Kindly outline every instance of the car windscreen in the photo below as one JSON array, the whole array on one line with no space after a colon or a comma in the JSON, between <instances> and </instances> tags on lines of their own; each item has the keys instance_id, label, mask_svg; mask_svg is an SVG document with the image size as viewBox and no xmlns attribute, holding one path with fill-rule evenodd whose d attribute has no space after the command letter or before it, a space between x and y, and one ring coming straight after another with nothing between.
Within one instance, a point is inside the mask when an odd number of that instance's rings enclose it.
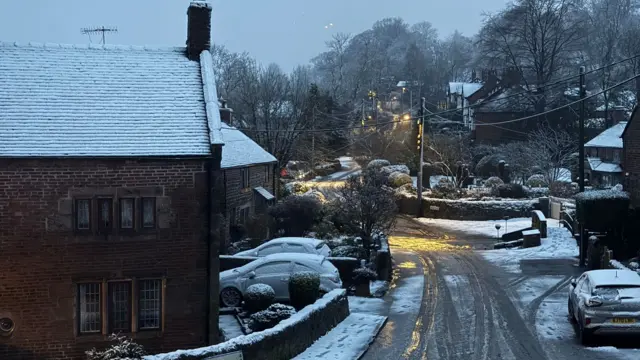
<instances>
[{"instance_id":1,"label":"car windscreen","mask_svg":"<svg viewBox=\"0 0 640 360\"><path fill-rule=\"evenodd\" d=\"M325 243L326 242L319 242L316 246L315 248L318 250L322 249L324 247Z\"/></svg>"}]
</instances>

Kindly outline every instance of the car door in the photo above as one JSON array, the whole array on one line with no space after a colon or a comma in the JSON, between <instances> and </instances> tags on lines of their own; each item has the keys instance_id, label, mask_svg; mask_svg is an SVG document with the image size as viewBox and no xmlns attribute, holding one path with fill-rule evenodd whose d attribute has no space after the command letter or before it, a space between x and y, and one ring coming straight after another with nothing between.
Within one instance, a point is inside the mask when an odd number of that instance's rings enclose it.
<instances>
[{"instance_id":1,"label":"car door","mask_svg":"<svg viewBox=\"0 0 640 360\"><path fill-rule=\"evenodd\" d=\"M288 283L291 271L292 263L288 261L273 261L275 262L270 262L260 265L254 270L256 276L251 281L252 284L262 283L271 286L274 290L277 299L289 299Z\"/></svg>"},{"instance_id":2,"label":"car door","mask_svg":"<svg viewBox=\"0 0 640 360\"><path fill-rule=\"evenodd\" d=\"M577 279L576 284L571 290L569 294L571 303L572 303L574 314L574 316L577 316L578 307L579 307L578 297L579 291L584 282L586 275L582 275Z\"/></svg>"}]
</instances>

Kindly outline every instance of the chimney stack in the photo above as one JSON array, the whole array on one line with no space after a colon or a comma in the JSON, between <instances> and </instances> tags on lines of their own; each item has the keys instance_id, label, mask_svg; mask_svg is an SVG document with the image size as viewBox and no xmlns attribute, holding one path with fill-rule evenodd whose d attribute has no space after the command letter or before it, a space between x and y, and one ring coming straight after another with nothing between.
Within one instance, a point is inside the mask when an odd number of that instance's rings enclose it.
<instances>
[{"instance_id":1,"label":"chimney stack","mask_svg":"<svg viewBox=\"0 0 640 360\"><path fill-rule=\"evenodd\" d=\"M219 99L220 105L220 115L222 122L223 122L228 125L233 126L232 121L232 117L233 111L232 109L227 107L227 101L222 98Z\"/></svg>"},{"instance_id":2,"label":"chimney stack","mask_svg":"<svg viewBox=\"0 0 640 360\"><path fill-rule=\"evenodd\" d=\"M205 1L192 1L189 6L187 13L188 17L187 42L187 57L193 61L198 61L202 51L210 49L211 43L211 17L212 9L211 4Z\"/></svg>"}]
</instances>

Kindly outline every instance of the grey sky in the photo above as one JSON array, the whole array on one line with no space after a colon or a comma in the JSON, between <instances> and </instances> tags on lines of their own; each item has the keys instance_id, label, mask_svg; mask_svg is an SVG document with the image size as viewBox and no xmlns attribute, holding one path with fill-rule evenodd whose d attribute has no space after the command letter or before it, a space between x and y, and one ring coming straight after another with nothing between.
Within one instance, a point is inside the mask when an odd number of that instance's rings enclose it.
<instances>
[{"instance_id":1,"label":"grey sky","mask_svg":"<svg viewBox=\"0 0 640 360\"><path fill-rule=\"evenodd\" d=\"M493 12L503 7L508 0L405 0L396 2L388 0L210 0L214 7L213 24L213 41L226 46L234 51L247 51L263 63L276 62L286 70L292 69L296 64L304 63L324 49L324 44L335 32L357 33L369 28L377 20L387 17L399 16L411 24L421 21L430 21L443 37L457 29L470 36L480 28L483 11ZM1 0L0 5L0 41L75 43L89 43L88 37L80 33L80 28L105 25L118 27L119 33L107 36L107 43L139 45L184 45L186 29L186 9L190 0ZM333 27L324 29L330 23L334 23Z\"/></svg>"}]
</instances>

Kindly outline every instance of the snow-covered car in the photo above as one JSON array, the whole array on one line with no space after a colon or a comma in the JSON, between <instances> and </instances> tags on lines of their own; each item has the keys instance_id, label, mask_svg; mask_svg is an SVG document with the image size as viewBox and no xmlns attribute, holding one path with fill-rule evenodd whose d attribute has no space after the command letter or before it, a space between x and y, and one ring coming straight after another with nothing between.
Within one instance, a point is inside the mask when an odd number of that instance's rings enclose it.
<instances>
[{"instance_id":1,"label":"snow-covered car","mask_svg":"<svg viewBox=\"0 0 640 360\"><path fill-rule=\"evenodd\" d=\"M273 239L253 249L240 252L235 254L235 256L250 256L261 257L273 254L282 253L296 253L313 254L325 256L330 256L331 251L327 244L323 241L318 239L310 238L285 237Z\"/></svg>"},{"instance_id":2,"label":"snow-covered car","mask_svg":"<svg viewBox=\"0 0 640 360\"><path fill-rule=\"evenodd\" d=\"M317 272L320 276L320 290L325 293L343 286L337 268L323 256L310 254L288 253L281 253L262 257L238 268L220 272L220 299L223 307L237 307L241 305L244 293L249 286L261 283L269 285L274 289L277 300L289 300L288 284L291 273L304 271Z\"/></svg>"},{"instance_id":3,"label":"snow-covered car","mask_svg":"<svg viewBox=\"0 0 640 360\"><path fill-rule=\"evenodd\" d=\"M578 335L582 344L588 344L594 335L603 334L619 333L640 334L640 277L636 272L629 270L606 269L587 271L576 279L572 279L569 288L568 310L570 318L577 321Z\"/></svg>"}]
</instances>

